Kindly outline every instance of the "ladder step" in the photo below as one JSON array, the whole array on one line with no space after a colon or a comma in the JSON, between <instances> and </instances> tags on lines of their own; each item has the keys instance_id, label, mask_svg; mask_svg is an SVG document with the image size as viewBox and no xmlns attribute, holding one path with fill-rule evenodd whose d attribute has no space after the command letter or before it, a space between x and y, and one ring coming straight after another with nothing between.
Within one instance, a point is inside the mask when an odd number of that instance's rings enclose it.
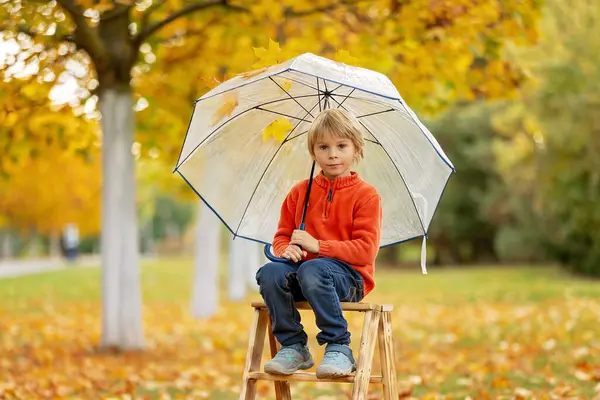
<instances>
[{"instance_id":1,"label":"ladder step","mask_svg":"<svg viewBox=\"0 0 600 400\"><path fill-rule=\"evenodd\" d=\"M257 380L280 381L300 381L323 382L329 382L352 383L354 382L354 375L332 379L321 379L317 378L315 373L299 372L289 375L275 375L262 372L251 372L247 375L249 379ZM382 376L370 376L370 383L382 383Z\"/></svg>"},{"instance_id":2,"label":"ladder step","mask_svg":"<svg viewBox=\"0 0 600 400\"><path fill-rule=\"evenodd\" d=\"M363 303L356 303L342 302L341 305L342 310L347 311L359 311L378 310L384 312L388 312L393 310L393 305L387 304L379 305L381 304ZM308 310L312 309L308 303L309 302L296 302L295 304L297 309L302 310ZM267 307L263 301L251 301L251 307L260 309Z\"/></svg>"}]
</instances>

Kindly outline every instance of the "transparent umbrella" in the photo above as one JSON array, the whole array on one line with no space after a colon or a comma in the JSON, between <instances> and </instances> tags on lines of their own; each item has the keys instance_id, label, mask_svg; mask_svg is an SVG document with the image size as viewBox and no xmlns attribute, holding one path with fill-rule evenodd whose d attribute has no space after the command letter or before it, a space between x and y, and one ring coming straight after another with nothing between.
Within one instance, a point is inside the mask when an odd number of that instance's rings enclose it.
<instances>
[{"instance_id":1,"label":"transparent umbrella","mask_svg":"<svg viewBox=\"0 0 600 400\"><path fill-rule=\"evenodd\" d=\"M356 168L362 179L376 187L382 198L383 219L380 247L387 246L423 236L422 269L425 274L425 247L428 228L454 167L436 140L403 100L395 87L385 75L367 69L345 65L310 53L306 53L280 64L243 74L222 83L197 100L175 170L219 218L234 235L269 245L276 230L282 202L293 185L315 173L315 166L307 151L307 133L311 122L320 111L329 108L341 108L355 116L361 124L366 145L365 158Z\"/></svg>"}]
</instances>

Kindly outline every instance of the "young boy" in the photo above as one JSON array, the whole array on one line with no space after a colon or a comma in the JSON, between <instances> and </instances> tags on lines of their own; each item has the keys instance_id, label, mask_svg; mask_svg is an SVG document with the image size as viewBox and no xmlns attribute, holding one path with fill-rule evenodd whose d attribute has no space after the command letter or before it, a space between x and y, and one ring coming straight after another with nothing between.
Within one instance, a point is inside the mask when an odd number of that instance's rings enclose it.
<instances>
[{"instance_id":1,"label":"young boy","mask_svg":"<svg viewBox=\"0 0 600 400\"><path fill-rule=\"evenodd\" d=\"M308 369L315 365L307 345L307 336L300 321L300 314L294 305L294 301L308 301L314 311L317 325L321 331L317 336L318 345L327 344L323 361L316 369L317 378L345 377L355 371L355 361L350 346L350 334L347 329L347 322L342 314L340 302L358 302L374 288L374 262L378 252L381 232L381 199L375 188L360 179L350 168L363 157L364 143L359 124L355 118L340 109L329 109L320 113L311 125L308 134L308 149L311 156L321 168L321 172L314 178L305 221L305 231L298 230L301 219L304 200L309 180L302 181L293 187L283 203L277 232L272 243L275 255L291 260L295 263L267 263L257 273L256 279L271 318L273 334L282 346L277 355L263 366L266 373L288 375L300 369Z\"/></svg>"}]
</instances>

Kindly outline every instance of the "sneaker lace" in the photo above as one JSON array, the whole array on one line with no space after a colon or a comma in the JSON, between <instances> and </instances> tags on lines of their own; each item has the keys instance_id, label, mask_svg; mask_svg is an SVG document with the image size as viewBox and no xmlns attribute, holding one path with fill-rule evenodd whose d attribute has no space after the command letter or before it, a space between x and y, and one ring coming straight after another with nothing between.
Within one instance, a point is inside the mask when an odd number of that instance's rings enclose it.
<instances>
[{"instance_id":1,"label":"sneaker lace","mask_svg":"<svg viewBox=\"0 0 600 400\"><path fill-rule=\"evenodd\" d=\"M342 366L346 364L347 364L346 360L346 357L342 357L343 355L344 354L338 352L332 351L325 353L323 361L337 366Z\"/></svg>"},{"instance_id":2,"label":"sneaker lace","mask_svg":"<svg viewBox=\"0 0 600 400\"><path fill-rule=\"evenodd\" d=\"M296 357L298 352L294 348L288 347L284 347L278 352L277 357L279 358L283 358L289 361L293 361Z\"/></svg>"}]
</instances>

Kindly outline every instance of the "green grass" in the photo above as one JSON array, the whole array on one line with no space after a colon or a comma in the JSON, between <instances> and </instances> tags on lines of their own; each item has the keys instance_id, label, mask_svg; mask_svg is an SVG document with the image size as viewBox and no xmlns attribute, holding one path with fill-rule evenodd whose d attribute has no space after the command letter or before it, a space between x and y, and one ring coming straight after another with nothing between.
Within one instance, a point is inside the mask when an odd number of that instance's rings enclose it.
<instances>
[{"instance_id":1,"label":"green grass","mask_svg":"<svg viewBox=\"0 0 600 400\"><path fill-rule=\"evenodd\" d=\"M600 317L600 282L570 276L556 267L518 267L512 266L453 269L430 269L428 276L421 275L418 266L408 270L379 269L376 274L377 288L365 301L392 304L397 372L400 386L418 398L466 398L512 398L518 387L528 389L539 398L571 390L575 398L593 398L595 379L600 379L600 345L597 335ZM119 381L112 365L137 371L156 364L147 374L149 381L161 381L173 398L234 398L239 387L251 314L247 301L260 297L254 292L243 302L234 303L223 300L218 315L206 321L195 321L188 315L193 273L191 259L164 259L143 263L141 272L146 334L153 345L145 354L124 359L117 355L92 360L108 370L99 375L107 382ZM86 348L98 341L101 304L101 274L99 268L73 268L16 278L0 279L0 312L5 328L34 329L39 326L64 326L66 339L72 326L77 326ZM48 334L36 332L9 337L0 335L0 359L21 351L15 343L24 346L32 339L42 348L47 346L58 357L71 357L67 340L53 342ZM350 386L304 383L293 383L294 398L339 398L350 391ZM193 378L193 388L182 385L169 387L169 377L196 366L201 369ZM302 312L315 357L319 362L322 351L312 338L318 332L310 315ZM356 350L362 320L358 314L347 317L354 336L352 346ZM160 389L140 383L136 393L152 398L160 398ZM222 379L213 377L202 365L214 366ZM105 384L101 392L111 394L110 384ZM261 386L263 395L271 392L269 385ZM225 288L226 272L222 271L222 288ZM378 388L375 384L371 389L377 399ZM86 322L71 321L83 318Z\"/></svg>"},{"instance_id":2,"label":"green grass","mask_svg":"<svg viewBox=\"0 0 600 400\"><path fill-rule=\"evenodd\" d=\"M430 267L428 275L422 275L417 268L397 270L381 267L376 274L377 289L370 298L375 297L384 300L386 294L393 293L418 301L455 303L486 301L517 303L542 301L547 299L575 297L580 298L600 298L600 280L596 280L574 277L556 267L500 267L472 267L456 269L436 269ZM101 273L99 268L73 268L0 280L0 301L28 300L71 301L79 300L96 301L101 298ZM175 302L188 300L191 293L191 283L193 276L192 261L187 259L167 259L143 263L141 270L143 296L145 300ZM226 272L222 271L222 281L226 278Z\"/></svg>"}]
</instances>

